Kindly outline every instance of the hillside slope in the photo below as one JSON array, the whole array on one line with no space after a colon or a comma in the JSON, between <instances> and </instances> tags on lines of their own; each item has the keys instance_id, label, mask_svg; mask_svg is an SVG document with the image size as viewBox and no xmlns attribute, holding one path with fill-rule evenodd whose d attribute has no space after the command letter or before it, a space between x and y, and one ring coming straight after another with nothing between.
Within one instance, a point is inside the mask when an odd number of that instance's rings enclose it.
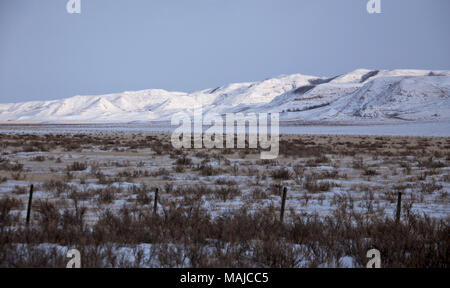
<instances>
[{"instance_id":1,"label":"hillside slope","mask_svg":"<svg viewBox=\"0 0 450 288\"><path fill-rule=\"evenodd\" d=\"M58 100L4 104L0 104L0 122L82 123L121 123L169 120L174 113L181 111L190 113L196 108L202 106L205 113L212 112L221 114L233 112L281 112L281 120L320 121L397 121L450 120L450 71L400 70L387 70L377 71L360 69L346 74L330 78L324 78L297 74L277 77L258 82L235 83L212 89L207 89L191 93L173 92L157 89L93 96L79 96Z\"/></svg>"}]
</instances>

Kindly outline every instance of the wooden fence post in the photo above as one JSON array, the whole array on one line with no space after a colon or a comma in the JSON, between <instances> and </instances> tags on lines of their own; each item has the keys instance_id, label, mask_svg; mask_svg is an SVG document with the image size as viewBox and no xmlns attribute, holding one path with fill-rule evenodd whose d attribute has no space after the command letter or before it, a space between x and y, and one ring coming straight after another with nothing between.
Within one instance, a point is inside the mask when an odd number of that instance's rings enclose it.
<instances>
[{"instance_id":1,"label":"wooden fence post","mask_svg":"<svg viewBox=\"0 0 450 288\"><path fill-rule=\"evenodd\" d=\"M398 192L397 211L396 209L396 223L398 224L400 222L401 212L401 200L402 192Z\"/></svg>"},{"instance_id":2,"label":"wooden fence post","mask_svg":"<svg viewBox=\"0 0 450 288\"><path fill-rule=\"evenodd\" d=\"M285 186L283 189L282 199L280 215L280 221L282 224L284 217L285 205L287 193L287 189Z\"/></svg>"},{"instance_id":3,"label":"wooden fence post","mask_svg":"<svg viewBox=\"0 0 450 288\"><path fill-rule=\"evenodd\" d=\"M27 210L26 223L28 225L30 221L31 211L32 202L33 190L33 185L32 183L30 187L29 198Z\"/></svg>"},{"instance_id":4,"label":"wooden fence post","mask_svg":"<svg viewBox=\"0 0 450 288\"><path fill-rule=\"evenodd\" d=\"M157 209L158 193L158 188L156 188L155 193L154 202L154 206L153 210L155 211L153 211L155 215L157 213Z\"/></svg>"}]
</instances>

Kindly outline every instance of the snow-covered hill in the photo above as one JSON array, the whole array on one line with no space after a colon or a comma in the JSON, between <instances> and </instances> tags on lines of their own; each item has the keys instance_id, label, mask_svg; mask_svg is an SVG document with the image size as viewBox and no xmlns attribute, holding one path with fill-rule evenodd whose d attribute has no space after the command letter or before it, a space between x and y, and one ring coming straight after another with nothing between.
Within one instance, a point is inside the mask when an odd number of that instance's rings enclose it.
<instances>
[{"instance_id":1,"label":"snow-covered hill","mask_svg":"<svg viewBox=\"0 0 450 288\"><path fill-rule=\"evenodd\" d=\"M82 123L124 123L169 120L174 113L181 111L191 112L201 105L205 113L212 112L222 114L232 112L281 112L281 120L320 121L394 121L417 120L450 120L450 71L400 70L384 70L378 71L359 69L347 74L329 78L324 78L297 74L272 78L259 82L237 83L211 89L207 89L191 93L165 91L156 89L95 96L77 96L61 100L28 102L8 104L0 104L0 122Z\"/></svg>"}]
</instances>

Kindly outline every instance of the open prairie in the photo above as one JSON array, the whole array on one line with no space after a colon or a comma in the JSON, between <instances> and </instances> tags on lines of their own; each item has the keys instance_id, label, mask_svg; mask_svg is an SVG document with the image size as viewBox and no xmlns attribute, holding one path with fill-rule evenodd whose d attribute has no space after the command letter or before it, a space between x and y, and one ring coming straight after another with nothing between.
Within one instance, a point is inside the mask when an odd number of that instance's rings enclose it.
<instances>
[{"instance_id":1,"label":"open prairie","mask_svg":"<svg viewBox=\"0 0 450 288\"><path fill-rule=\"evenodd\" d=\"M362 267L367 263L366 252L373 248L380 250L384 267L448 267L450 240L450 137L342 136L314 135L280 135L280 156L275 160L261 160L259 149L173 149L169 134L145 132L127 132L85 133L81 131L69 134L41 133L0 133L0 267L65 267L67 250L74 248L81 250L84 267ZM31 183L34 189L30 223L26 224L27 206ZM287 193L284 218L280 222L281 202L284 187ZM399 192L401 193L400 218L396 219ZM155 191L159 190L155 209Z\"/></svg>"}]
</instances>

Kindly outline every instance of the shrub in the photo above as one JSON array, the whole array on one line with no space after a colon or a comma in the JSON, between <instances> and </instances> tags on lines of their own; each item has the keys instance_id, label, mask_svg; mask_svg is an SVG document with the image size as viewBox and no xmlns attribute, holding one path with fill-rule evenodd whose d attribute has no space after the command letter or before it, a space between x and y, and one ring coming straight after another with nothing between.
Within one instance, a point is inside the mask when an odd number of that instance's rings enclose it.
<instances>
[{"instance_id":1,"label":"shrub","mask_svg":"<svg viewBox=\"0 0 450 288\"><path fill-rule=\"evenodd\" d=\"M83 171L87 169L87 165L86 163L74 162L73 163L67 166L67 171Z\"/></svg>"},{"instance_id":2,"label":"shrub","mask_svg":"<svg viewBox=\"0 0 450 288\"><path fill-rule=\"evenodd\" d=\"M177 166L191 166L193 162L192 163L192 159L189 158L184 155L183 156L177 159L175 163L176 163Z\"/></svg>"},{"instance_id":3,"label":"shrub","mask_svg":"<svg viewBox=\"0 0 450 288\"><path fill-rule=\"evenodd\" d=\"M30 159L30 161L41 162L45 161L46 160L45 156L39 155L37 156L36 156Z\"/></svg>"},{"instance_id":4,"label":"shrub","mask_svg":"<svg viewBox=\"0 0 450 288\"><path fill-rule=\"evenodd\" d=\"M288 180L292 178L292 173L286 168L280 168L276 170L273 170L271 173L272 178L276 180Z\"/></svg>"},{"instance_id":5,"label":"shrub","mask_svg":"<svg viewBox=\"0 0 450 288\"><path fill-rule=\"evenodd\" d=\"M330 191L331 187L332 187L332 183L327 181L320 181L320 182L310 177L306 177L306 181L303 184L303 188L307 190L308 192L313 193L325 192Z\"/></svg>"}]
</instances>

